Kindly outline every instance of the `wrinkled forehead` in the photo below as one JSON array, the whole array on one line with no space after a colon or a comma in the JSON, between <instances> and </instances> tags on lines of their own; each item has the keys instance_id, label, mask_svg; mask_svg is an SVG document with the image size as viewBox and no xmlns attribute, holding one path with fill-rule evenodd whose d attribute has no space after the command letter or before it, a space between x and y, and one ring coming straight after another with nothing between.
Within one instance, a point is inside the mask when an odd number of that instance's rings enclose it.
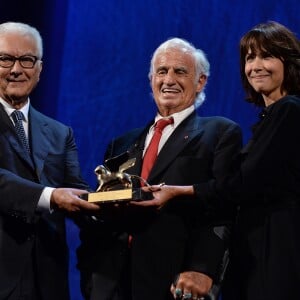
<instances>
[{"instance_id":1,"label":"wrinkled forehead","mask_svg":"<svg viewBox=\"0 0 300 300\"><path fill-rule=\"evenodd\" d=\"M157 53L153 61L155 66L163 64L173 64L188 65L190 66L195 65L195 60L190 51L184 51L181 49L173 48L169 48L167 49L163 49Z\"/></svg>"}]
</instances>

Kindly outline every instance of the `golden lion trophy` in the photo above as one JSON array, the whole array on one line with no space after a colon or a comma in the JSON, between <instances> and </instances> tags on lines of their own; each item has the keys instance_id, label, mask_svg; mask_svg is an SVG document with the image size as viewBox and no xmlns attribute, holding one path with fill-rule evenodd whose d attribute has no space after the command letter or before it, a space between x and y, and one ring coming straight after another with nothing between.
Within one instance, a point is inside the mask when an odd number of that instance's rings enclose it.
<instances>
[{"instance_id":1,"label":"golden lion trophy","mask_svg":"<svg viewBox=\"0 0 300 300\"><path fill-rule=\"evenodd\" d=\"M135 158L128 159L128 154L127 152L120 155L105 161L105 165L99 165L95 168L94 172L97 178L98 183L98 187L96 192L87 193L82 195L81 198L87 200L88 202L105 203L115 203L126 202L134 200L136 201L141 200L147 200L152 199L152 192L145 192L140 188L133 188L132 178L136 178L142 181L147 185L149 184L145 180L140 177L136 175L131 175L124 172L128 169L134 165L136 160Z\"/></svg>"}]
</instances>

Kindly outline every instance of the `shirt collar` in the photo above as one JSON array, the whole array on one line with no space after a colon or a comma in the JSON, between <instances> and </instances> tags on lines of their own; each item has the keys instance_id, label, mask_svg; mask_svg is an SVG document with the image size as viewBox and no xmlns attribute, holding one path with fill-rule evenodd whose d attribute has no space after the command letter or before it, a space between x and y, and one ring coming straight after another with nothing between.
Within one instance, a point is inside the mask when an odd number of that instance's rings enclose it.
<instances>
[{"instance_id":1,"label":"shirt collar","mask_svg":"<svg viewBox=\"0 0 300 300\"><path fill-rule=\"evenodd\" d=\"M0 96L0 103L3 105L4 109L8 115L9 116L11 116L12 112L16 109L13 107L2 98ZM23 114L26 122L28 122L28 116L30 101L28 98L28 101L20 110Z\"/></svg>"},{"instance_id":2,"label":"shirt collar","mask_svg":"<svg viewBox=\"0 0 300 300\"><path fill-rule=\"evenodd\" d=\"M173 114L169 116L168 117L168 118L173 117L174 121L173 125L172 123L171 125L175 128L185 119L195 110L195 106L193 105L192 105L187 108L179 112ZM155 121L153 125L154 127L154 125L158 120L163 118L158 112L155 118Z\"/></svg>"}]
</instances>

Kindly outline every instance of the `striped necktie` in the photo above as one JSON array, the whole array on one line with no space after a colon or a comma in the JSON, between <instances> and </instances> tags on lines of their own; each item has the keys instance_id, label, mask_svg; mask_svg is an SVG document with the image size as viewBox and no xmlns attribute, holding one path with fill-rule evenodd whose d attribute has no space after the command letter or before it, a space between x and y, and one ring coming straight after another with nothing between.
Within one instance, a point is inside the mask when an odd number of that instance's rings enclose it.
<instances>
[{"instance_id":1,"label":"striped necktie","mask_svg":"<svg viewBox=\"0 0 300 300\"><path fill-rule=\"evenodd\" d=\"M24 116L22 112L17 110L15 110L11 115L13 120L15 124L15 129L18 136L24 147L29 154L31 153L27 137L26 136L25 131L23 126L23 122Z\"/></svg>"}]
</instances>

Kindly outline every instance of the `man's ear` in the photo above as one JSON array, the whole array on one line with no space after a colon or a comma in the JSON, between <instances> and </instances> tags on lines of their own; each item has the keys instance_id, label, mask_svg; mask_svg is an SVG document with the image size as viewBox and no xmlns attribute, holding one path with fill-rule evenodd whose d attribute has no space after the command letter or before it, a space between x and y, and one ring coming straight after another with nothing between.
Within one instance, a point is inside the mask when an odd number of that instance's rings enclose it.
<instances>
[{"instance_id":1,"label":"man's ear","mask_svg":"<svg viewBox=\"0 0 300 300\"><path fill-rule=\"evenodd\" d=\"M197 84L197 92L201 92L206 84L207 80L207 76L203 74L202 73L199 77Z\"/></svg>"}]
</instances>

